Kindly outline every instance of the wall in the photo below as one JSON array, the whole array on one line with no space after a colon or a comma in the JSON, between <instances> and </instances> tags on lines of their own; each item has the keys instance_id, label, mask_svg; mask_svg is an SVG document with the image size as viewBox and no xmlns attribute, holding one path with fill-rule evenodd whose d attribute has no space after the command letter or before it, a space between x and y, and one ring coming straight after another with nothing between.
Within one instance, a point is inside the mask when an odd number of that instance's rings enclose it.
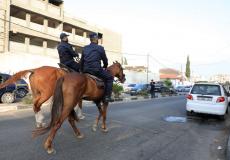
<instances>
[{"instance_id":1,"label":"wall","mask_svg":"<svg viewBox=\"0 0 230 160\"><path fill-rule=\"evenodd\" d=\"M23 53L16 52L18 53L10 53L0 54L1 63L0 64L0 72L3 73L8 73L12 74L19 71L29 69L35 68L43 66L53 66L58 67L57 63L60 61L56 58L49 57L47 56L35 55Z\"/></svg>"},{"instance_id":2,"label":"wall","mask_svg":"<svg viewBox=\"0 0 230 160\"><path fill-rule=\"evenodd\" d=\"M152 80L150 79L154 79L154 81L159 81L159 74L155 73L148 73L148 80L149 82L147 82L147 74L146 72L142 72L130 71L124 70L124 72L126 76L126 81L125 83L149 83Z\"/></svg>"}]
</instances>

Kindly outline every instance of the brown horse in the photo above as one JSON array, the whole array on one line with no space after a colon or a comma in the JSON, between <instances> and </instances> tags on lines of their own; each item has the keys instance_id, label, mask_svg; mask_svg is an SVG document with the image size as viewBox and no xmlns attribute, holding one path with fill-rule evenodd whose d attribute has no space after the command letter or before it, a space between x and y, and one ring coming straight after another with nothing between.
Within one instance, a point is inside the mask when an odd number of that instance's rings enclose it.
<instances>
[{"instance_id":1,"label":"brown horse","mask_svg":"<svg viewBox=\"0 0 230 160\"><path fill-rule=\"evenodd\" d=\"M58 129L59 129L66 118L68 117L69 122L77 136L81 136L80 130L76 127L74 119L75 119L73 110L75 105L83 98L95 102L97 106L99 111L99 115L96 119L95 124L97 126L102 115L103 119L102 126L101 125L102 131L107 132L106 122L106 118L108 103L102 101L104 93L104 88L99 88L94 80L85 74L74 73L70 73L62 77L57 81L56 87L54 93L52 109L51 114L51 121L48 127L40 129L33 131L33 137L46 133L50 130L49 135L44 144L44 147L50 155L52 153L55 151L52 146L52 142ZM117 62L106 69L111 73L111 74L119 79L119 81L123 83L125 80L125 76L122 67L120 63ZM101 102L103 107L101 109Z\"/></svg>"},{"instance_id":2,"label":"brown horse","mask_svg":"<svg viewBox=\"0 0 230 160\"><path fill-rule=\"evenodd\" d=\"M56 83L58 79L66 74L67 72L62 69L54 67L48 66L43 66L38 68L26 70L21 71L15 74L3 84L0 84L0 88L4 87L10 84L15 82L23 77L25 77L29 76L29 81L30 87L32 91L33 101L33 109L35 113L36 125L37 127L41 127L44 125L43 121L44 117L40 111L41 109L42 104L48 100L53 95ZM82 108L82 104L80 100L79 107Z\"/></svg>"}]
</instances>

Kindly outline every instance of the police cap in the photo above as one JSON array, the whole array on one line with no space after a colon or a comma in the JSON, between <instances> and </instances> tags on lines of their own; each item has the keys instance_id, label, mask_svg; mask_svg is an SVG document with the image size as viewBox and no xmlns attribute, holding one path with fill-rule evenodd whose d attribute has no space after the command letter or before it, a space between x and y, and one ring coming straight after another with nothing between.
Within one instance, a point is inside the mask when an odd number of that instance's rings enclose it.
<instances>
[{"instance_id":1,"label":"police cap","mask_svg":"<svg viewBox=\"0 0 230 160\"><path fill-rule=\"evenodd\" d=\"M61 33L60 35L60 39L63 39L65 37L70 36L65 33Z\"/></svg>"},{"instance_id":2,"label":"police cap","mask_svg":"<svg viewBox=\"0 0 230 160\"><path fill-rule=\"evenodd\" d=\"M97 38L98 38L98 34L96 33L92 33L89 35L90 39Z\"/></svg>"}]
</instances>

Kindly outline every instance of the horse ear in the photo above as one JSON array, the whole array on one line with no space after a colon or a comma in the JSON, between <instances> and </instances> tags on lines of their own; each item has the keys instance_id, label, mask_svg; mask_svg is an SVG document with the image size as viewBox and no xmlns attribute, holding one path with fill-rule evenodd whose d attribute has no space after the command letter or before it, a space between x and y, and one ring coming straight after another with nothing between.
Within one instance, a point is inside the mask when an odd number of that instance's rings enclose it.
<instances>
[{"instance_id":1,"label":"horse ear","mask_svg":"<svg viewBox=\"0 0 230 160\"><path fill-rule=\"evenodd\" d=\"M117 61L114 62L119 63Z\"/></svg>"},{"instance_id":2,"label":"horse ear","mask_svg":"<svg viewBox=\"0 0 230 160\"><path fill-rule=\"evenodd\" d=\"M115 64L115 62L112 63Z\"/></svg>"}]
</instances>

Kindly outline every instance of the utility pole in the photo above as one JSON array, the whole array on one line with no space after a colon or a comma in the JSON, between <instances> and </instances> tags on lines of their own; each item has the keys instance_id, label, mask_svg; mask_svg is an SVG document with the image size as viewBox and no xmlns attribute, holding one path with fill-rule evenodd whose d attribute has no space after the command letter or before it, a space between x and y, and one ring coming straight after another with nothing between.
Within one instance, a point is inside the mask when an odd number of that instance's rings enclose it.
<instances>
[{"instance_id":1,"label":"utility pole","mask_svg":"<svg viewBox=\"0 0 230 160\"><path fill-rule=\"evenodd\" d=\"M147 54L147 85L149 82L148 80L149 76L148 78L149 66L149 54Z\"/></svg>"},{"instance_id":2,"label":"utility pole","mask_svg":"<svg viewBox=\"0 0 230 160\"><path fill-rule=\"evenodd\" d=\"M183 72L182 63L181 66L181 76L182 86L184 84L183 81Z\"/></svg>"}]
</instances>

